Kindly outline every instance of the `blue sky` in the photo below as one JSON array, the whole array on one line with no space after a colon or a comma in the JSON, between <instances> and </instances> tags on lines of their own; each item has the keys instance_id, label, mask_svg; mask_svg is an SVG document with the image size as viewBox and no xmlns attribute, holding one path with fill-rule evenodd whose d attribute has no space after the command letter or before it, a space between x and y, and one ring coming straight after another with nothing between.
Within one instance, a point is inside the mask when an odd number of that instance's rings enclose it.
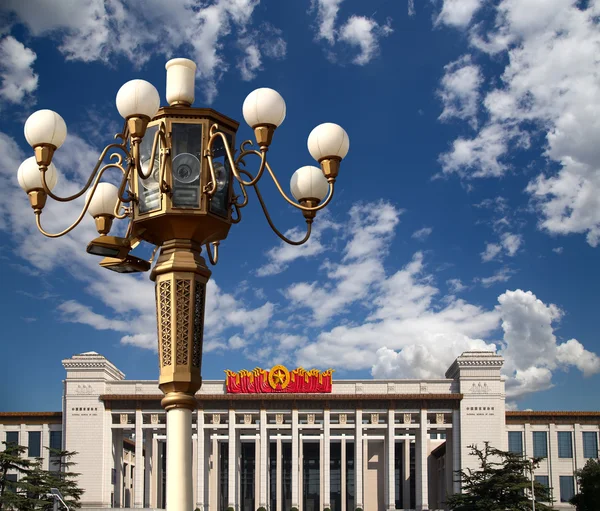
<instances>
[{"instance_id":1,"label":"blue sky","mask_svg":"<svg viewBox=\"0 0 600 511\"><path fill-rule=\"evenodd\" d=\"M598 55L600 2L563 0L312 1L236 0L191 1L6 0L0 8L0 184L5 195L0 207L0 234L2 242L3 370L0 386L0 410L59 410L63 372L60 360L91 349L105 355L132 379L155 379L157 372L153 285L147 276L123 276L100 269L96 257L85 255L85 244L96 235L91 217L67 237L50 241L37 232L27 197L17 185L16 168L32 153L23 136L23 122L35 109L50 108L64 116L70 134L54 159L60 174L58 193L77 190L122 122L114 105L115 94L125 81L142 77L157 86L164 104L166 60L184 56L198 63L195 106L209 106L241 121L241 103L251 90L266 86L278 90L287 102L287 119L277 131L269 155L280 180L287 183L295 169L312 162L305 145L309 130L323 122L337 122L350 134L350 151L343 163L334 202L316 219L313 239L301 248L284 247L270 231L255 199L223 244L208 292L203 378L223 378L223 370L270 366L276 363L335 369L334 378L440 378L453 359L466 349L497 349L506 357L507 394L513 407L540 409L599 409L600 366L598 331L598 244L600 240L600 91ZM304 220L266 182L260 187L280 228L298 234ZM48 204L41 219L49 230L59 230L75 219L82 204ZM237 143L253 136L242 122Z\"/></svg>"}]
</instances>

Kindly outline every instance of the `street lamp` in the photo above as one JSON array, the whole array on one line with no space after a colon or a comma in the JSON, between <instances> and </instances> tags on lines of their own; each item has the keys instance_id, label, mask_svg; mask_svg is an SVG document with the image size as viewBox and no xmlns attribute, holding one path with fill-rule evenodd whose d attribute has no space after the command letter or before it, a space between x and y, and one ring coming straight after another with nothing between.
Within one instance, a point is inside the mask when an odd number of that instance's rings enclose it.
<instances>
[{"instance_id":1,"label":"street lamp","mask_svg":"<svg viewBox=\"0 0 600 511\"><path fill-rule=\"evenodd\" d=\"M150 276L155 283L158 331L159 386L164 394L161 404L167 412L167 510L172 511L192 510L191 415L197 405L195 394L201 386L201 364L206 285L211 274L201 253L203 246L212 265L217 264L219 242L226 238L231 225L241 222L241 211L248 203L247 189L253 187L270 227L285 242L298 246L308 241L315 214L331 201L341 161L349 150L349 138L341 126L331 123L320 124L308 136L308 150L320 165L300 167L291 178L291 198L286 194L267 160L267 153L276 130L285 118L286 106L282 97L273 89L261 88L250 93L243 103L243 117L254 131L256 146L249 140L242 143L235 158L235 136L239 123L213 110L193 107L196 66L191 60L178 58L167 62L167 107L161 107L158 91L145 80L132 80L122 86L116 97L117 109L125 120L123 131L115 136L116 141L106 146L83 188L72 196L60 197L52 191L58 180L58 172L52 162L53 154L63 143L67 134L65 122L59 114L43 109L32 114L25 123L25 136L36 155L24 161L18 171L19 184L27 192L39 231L50 238L63 236L76 227L87 212L94 218L99 236L87 245L87 253L103 256L100 266L122 273L148 271L152 263L129 253L143 240L161 249ZM290 240L275 227L257 187L266 170L283 198L302 213L306 222L306 234L299 240ZM87 192L80 216L69 227L58 233L47 232L42 226L41 219L47 197L62 202L75 200ZM109 236L114 219L130 221L124 237ZM120 172L120 185L116 186L100 179L109 168ZM245 159L255 155L259 162L255 174L245 169Z\"/></svg>"}]
</instances>

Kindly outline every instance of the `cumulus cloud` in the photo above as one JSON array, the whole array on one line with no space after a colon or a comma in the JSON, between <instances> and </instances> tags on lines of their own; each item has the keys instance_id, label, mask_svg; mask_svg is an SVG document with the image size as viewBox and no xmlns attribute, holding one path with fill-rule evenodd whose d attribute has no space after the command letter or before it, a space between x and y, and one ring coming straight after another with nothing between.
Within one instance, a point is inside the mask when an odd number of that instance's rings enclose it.
<instances>
[{"instance_id":1,"label":"cumulus cloud","mask_svg":"<svg viewBox=\"0 0 600 511\"><path fill-rule=\"evenodd\" d=\"M488 277L479 277L475 279L474 278L475 282L479 282L483 287L489 287L496 283L507 282L515 272L507 267L505 267L498 270L492 275Z\"/></svg>"},{"instance_id":2,"label":"cumulus cloud","mask_svg":"<svg viewBox=\"0 0 600 511\"><path fill-rule=\"evenodd\" d=\"M433 228L429 227L424 227L412 233L411 237L419 241L425 241L431 234L433 230Z\"/></svg>"},{"instance_id":3,"label":"cumulus cloud","mask_svg":"<svg viewBox=\"0 0 600 511\"><path fill-rule=\"evenodd\" d=\"M37 57L35 52L28 48L11 36L7 36L0 40L0 97L6 101L13 103L21 103L25 97L29 96L34 93L38 85L38 75L33 72L33 65Z\"/></svg>"},{"instance_id":4,"label":"cumulus cloud","mask_svg":"<svg viewBox=\"0 0 600 511\"><path fill-rule=\"evenodd\" d=\"M324 40L328 43L330 48L339 43L344 43L349 46L358 48L359 53L352 59L352 63L362 66L367 64L378 55L379 51L380 40L393 32L390 18L382 25L373 18L359 15L351 15L341 26L337 23L340 6L343 0L312 0L310 12L316 12L317 29L316 40ZM330 49L328 53L331 60L337 60L335 55Z\"/></svg>"},{"instance_id":5,"label":"cumulus cloud","mask_svg":"<svg viewBox=\"0 0 600 511\"><path fill-rule=\"evenodd\" d=\"M379 25L375 20L362 16L355 15L350 17L340 30L339 40L358 47L361 52L353 59L353 63L360 65L364 65L370 62L377 54L379 50L379 40L393 32L390 19L383 25Z\"/></svg>"},{"instance_id":6,"label":"cumulus cloud","mask_svg":"<svg viewBox=\"0 0 600 511\"><path fill-rule=\"evenodd\" d=\"M480 94L480 89L483 82L483 77L479 67L473 63L471 55L465 55L457 60L448 64L444 68L444 73L438 94L443 104L443 110L439 117L440 120L445 121L455 118L466 120L470 123L473 128L477 128L477 121L478 105Z\"/></svg>"},{"instance_id":7,"label":"cumulus cloud","mask_svg":"<svg viewBox=\"0 0 600 511\"><path fill-rule=\"evenodd\" d=\"M442 24L458 28L463 28L469 25L474 15L479 9L483 3L483 0L444 0L441 10L436 20L436 24Z\"/></svg>"},{"instance_id":8,"label":"cumulus cloud","mask_svg":"<svg viewBox=\"0 0 600 511\"><path fill-rule=\"evenodd\" d=\"M197 64L198 83L210 104L217 94L217 85L228 68L223 52L225 46L248 38L250 24L259 0L213 0L199 4L185 0L173 0L169 2L154 0L126 2L122 0L107 2L103 0L79 0L36 2L33 9L31 3L18 0L6 0L2 5L3 10L14 13L19 21L26 25L34 37L52 36L59 41L58 48L67 59L88 62L99 61L109 64L116 57L126 58L136 66L142 66L152 55L159 54L169 57L178 52L188 54ZM242 47L242 53L238 67L244 79L250 79L261 67L263 56L273 57L272 52L262 50L258 43L253 52L248 53L246 45ZM272 46L280 48L276 53L281 56L283 38L275 35Z\"/></svg>"},{"instance_id":9,"label":"cumulus cloud","mask_svg":"<svg viewBox=\"0 0 600 511\"><path fill-rule=\"evenodd\" d=\"M462 178L496 177L504 175L511 167L511 157L522 148L529 148L531 137L545 137L545 145L537 154L549 161L547 168L532 179L526 188L539 215L539 227L553 234L582 233L592 247L600 242L600 151L597 141L600 136L600 83L597 78L600 71L597 49L600 44L598 25L599 8L597 2L575 2L571 0L548 0L540 10L539 0L503 0L490 8L496 11L494 23L474 21L480 2L446 1L437 20L458 26L470 26L469 39L472 46L484 58L489 53L500 66L490 66L486 82L499 84L485 94L480 115L487 116L487 121L473 137L458 137L440 158L444 173L458 173ZM459 4L465 16L456 15Z\"/></svg>"},{"instance_id":10,"label":"cumulus cloud","mask_svg":"<svg viewBox=\"0 0 600 511\"><path fill-rule=\"evenodd\" d=\"M314 225L311 236L307 242L302 245L296 246L281 241L279 245L268 250L266 254L267 258L267 262L256 271L256 275L260 277L274 275L283 272L289 265L293 261L300 258L309 258L321 253L327 248L322 242L323 233L329 230L336 230L340 227L328 219L325 213ZM284 233L287 238L294 240L299 240L303 238L305 234L300 228L293 228Z\"/></svg>"},{"instance_id":11,"label":"cumulus cloud","mask_svg":"<svg viewBox=\"0 0 600 511\"><path fill-rule=\"evenodd\" d=\"M523 241L522 236L518 234L507 232L503 232L498 243L487 243L484 252L481 253L482 262L490 262L502 255L506 255L510 257L514 257L521 246Z\"/></svg>"}]
</instances>

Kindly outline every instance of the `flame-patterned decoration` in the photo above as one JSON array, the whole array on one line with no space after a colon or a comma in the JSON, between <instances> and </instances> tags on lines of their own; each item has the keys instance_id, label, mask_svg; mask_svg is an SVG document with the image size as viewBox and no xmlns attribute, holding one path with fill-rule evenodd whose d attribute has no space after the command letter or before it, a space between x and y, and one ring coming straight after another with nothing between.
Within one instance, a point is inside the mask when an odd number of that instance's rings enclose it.
<instances>
[{"instance_id":1,"label":"flame-patterned decoration","mask_svg":"<svg viewBox=\"0 0 600 511\"><path fill-rule=\"evenodd\" d=\"M237 372L225 369L227 393L245 394L254 393L332 393L332 377L333 369L322 371L315 369L307 370L301 367L290 371L283 365L275 365L269 371L258 367L250 371L244 369Z\"/></svg>"}]
</instances>

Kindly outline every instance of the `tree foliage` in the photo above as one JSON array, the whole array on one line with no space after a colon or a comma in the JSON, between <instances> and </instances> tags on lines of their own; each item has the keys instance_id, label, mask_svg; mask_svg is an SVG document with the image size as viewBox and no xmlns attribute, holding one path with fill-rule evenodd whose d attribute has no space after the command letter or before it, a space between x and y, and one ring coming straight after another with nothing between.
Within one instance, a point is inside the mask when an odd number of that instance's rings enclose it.
<instances>
[{"instance_id":1,"label":"tree foliage","mask_svg":"<svg viewBox=\"0 0 600 511\"><path fill-rule=\"evenodd\" d=\"M48 449L50 471L42 468L43 459L30 460L24 457L27 448L11 443L7 445L5 441L6 450L0 453L0 511L16 510L23 511L49 511L53 509L53 498L48 496L52 488L57 488L61 493L66 504L71 508L81 508L80 499L83 492L78 486L76 481L78 474L71 471L75 463L71 459L78 453L53 449ZM9 472L19 474L18 482L10 481Z\"/></svg>"},{"instance_id":2,"label":"tree foliage","mask_svg":"<svg viewBox=\"0 0 600 511\"><path fill-rule=\"evenodd\" d=\"M486 442L484 448L480 449L475 445L469 446L470 454L478 458L480 466L478 470L459 470L463 493L449 496L446 503L451 511L523 511L532 509L531 494L532 481L530 477L532 472L539 464L542 458L530 460L520 455L510 452L500 450L492 447ZM550 511L554 509L548 504L552 502L550 489L534 481L536 511Z\"/></svg>"},{"instance_id":3,"label":"tree foliage","mask_svg":"<svg viewBox=\"0 0 600 511\"><path fill-rule=\"evenodd\" d=\"M571 504L576 506L577 511L597 511L600 504L600 459L589 459L586 463L583 469L576 471L576 475L578 482L580 492L571 499Z\"/></svg>"}]
</instances>

